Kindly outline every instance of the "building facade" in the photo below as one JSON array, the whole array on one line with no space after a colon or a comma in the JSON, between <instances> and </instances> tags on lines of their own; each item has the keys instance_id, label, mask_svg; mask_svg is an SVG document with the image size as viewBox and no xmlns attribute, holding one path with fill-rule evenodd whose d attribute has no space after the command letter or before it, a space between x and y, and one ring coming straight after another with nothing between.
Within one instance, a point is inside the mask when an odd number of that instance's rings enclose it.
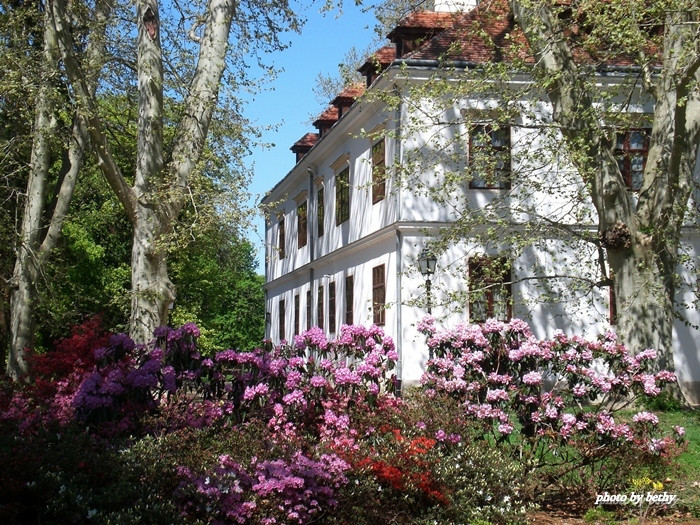
<instances>
[{"instance_id":1,"label":"building facade","mask_svg":"<svg viewBox=\"0 0 700 525\"><path fill-rule=\"evenodd\" d=\"M589 201L574 198L584 187L564 158L537 158L531 151L558 151L534 122L552 110L540 100L520 99L521 113L505 123L492 117L500 101L483 90L436 105L427 99L416 103L415 93L442 68L447 82L458 82L477 63L490 61L493 49L477 38L465 38L462 32L479 14L474 1L435 2L434 11L409 15L389 36L392 44L378 50L360 70L367 84L344 89L314 123L317 131L305 135L291 147L297 162L262 201L266 212L266 280L267 336L275 342L293 340L293 336L317 325L331 337L345 324L378 324L394 339L400 356L399 379L405 384L417 383L430 356L416 325L429 312L447 326L458 322L517 317L527 320L538 337L550 337L555 330L590 336L614 326L615 302L610 286L600 285L597 250L588 243L548 234L511 254L511 231L531 229L532 216L544 217L582 235L597 229ZM675 328L675 365L682 386L693 402L700 402L699 310L690 308ZM630 110L639 114L641 124L617 135L621 171L631 192L636 190L644 164L647 145L643 120L654 108L642 99ZM529 278L536 267L538 275L576 274L576 282L598 282L599 286L576 289L566 283L544 291L541 284ZM680 268L679 301L697 306L698 276L694 266ZM457 240L441 241L442 233L464 219L463 209L493 211L492 221L472 221ZM697 222L683 229L684 250L696 261L700 248ZM457 183L462 201L457 207L441 194L453 173L468 174ZM418 267L421 255L428 246L436 256L436 271L427 280ZM460 38L462 47L451 68L444 68L440 58ZM511 21L505 18L489 22L494 35L503 35ZM514 73L507 81L514 92L531 81ZM504 228L501 243L497 232L490 242L483 242L488 228ZM614 75L599 79L609 87L622 80ZM546 183L560 185L557 195L542 189Z\"/></svg>"}]
</instances>

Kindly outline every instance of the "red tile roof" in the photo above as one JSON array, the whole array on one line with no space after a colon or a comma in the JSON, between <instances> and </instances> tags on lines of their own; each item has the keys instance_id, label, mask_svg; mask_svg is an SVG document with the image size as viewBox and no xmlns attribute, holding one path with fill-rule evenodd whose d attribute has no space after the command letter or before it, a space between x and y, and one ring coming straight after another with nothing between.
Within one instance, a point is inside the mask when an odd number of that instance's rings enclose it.
<instances>
[{"instance_id":1,"label":"red tile roof","mask_svg":"<svg viewBox=\"0 0 700 525\"><path fill-rule=\"evenodd\" d=\"M313 123L314 127L319 127L319 125L327 124L336 122L338 119L338 108L333 106L329 106Z\"/></svg>"},{"instance_id":2,"label":"red tile roof","mask_svg":"<svg viewBox=\"0 0 700 525\"><path fill-rule=\"evenodd\" d=\"M418 45L412 44L401 58L410 59L463 61L478 64L482 63L508 61L518 58L533 62L527 42L521 29L516 25L507 3L503 0L494 0L487 3L483 3L467 13L440 13L422 12L411 15L402 20L390 36L397 43L412 36L413 32L423 32L426 40ZM578 41L572 49L575 59L581 62L597 63L601 65L628 65L633 62L629 57L615 56L614 50L606 50L598 56L591 54L590 49L584 50L583 41L573 20L569 29ZM435 24L436 31L432 33L426 32L431 22ZM565 5L571 2L567 0L558 0Z\"/></svg>"},{"instance_id":3,"label":"red tile roof","mask_svg":"<svg viewBox=\"0 0 700 525\"><path fill-rule=\"evenodd\" d=\"M356 83L345 87L333 100L331 103L334 105L350 105L358 98L364 93L365 89L364 85Z\"/></svg>"},{"instance_id":4,"label":"red tile roof","mask_svg":"<svg viewBox=\"0 0 700 525\"><path fill-rule=\"evenodd\" d=\"M306 133L303 137L296 142L294 144L290 149L295 153L299 150L309 149L314 146L319 139L319 135L316 133Z\"/></svg>"},{"instance_id":5,"label":"red tile roof","mask_svg":"<svg viewBox=\"0 0 700 525\"><path fill-rule=\"evenodd\" d=\"M405 54L403 58L431 60L448 60L478 63L507 60L514 57L515 50L521 48L525 41L521 31L516 25L506 5L498 2L493 2L465 13L432 13L434 19L441 29L413 50ZM426 24L431 18L431 13L423 13L417 23ZM410 15L406 22L402 21L401 26L411 22ZM400 37L401 33L391 32Z\"/></svg>"},{"instance_id":6,"label":"red tile roof","mask_svg":"<svg viewBox=\"0 0 700 525\"><path fill-rule=\"evenodd\" d=\"M387 68L396 58L396 49L394 45L389 45L381 48L371 55L358 70L364 76L377 74Z\"/></svg>"},{"instance_id":7,"label":"red tile roof","mask_svg":"<svg viewBox=\"0 0 700 525\"><path fill-rule=\"evenodd\" d=\"M396 33L407 29L411 30L428 29L438 30L450 27L453 23L455 13L424 11L416 11L403 18L391 32L387 35L390 40Z\"/></svg>"}]
</instances>

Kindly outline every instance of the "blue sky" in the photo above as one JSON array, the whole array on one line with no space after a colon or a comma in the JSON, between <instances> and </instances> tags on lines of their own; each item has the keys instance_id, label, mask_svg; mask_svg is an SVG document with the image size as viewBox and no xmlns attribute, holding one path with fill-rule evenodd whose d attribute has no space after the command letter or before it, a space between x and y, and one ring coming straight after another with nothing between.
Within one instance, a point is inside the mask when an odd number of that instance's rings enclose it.
<instances>
[{"instance_id":1,"label":"blue sky","mask_svg":"<svg viewBox=\"0 0 700 525\"><path fill-rule=\"evenodd\" d=\"M248 160L248 165L253 166L254 176L250 189L255 202L294 167L295 158L289 148L307 132L316 131L310 123L327 107L314 95L313 88L318 75L337 76L339 63L353 46L360 50L365 49L374 39L373 27L375 20L373 13L364 13L351 0L347 0L341 14L335 10L322 15L319 11L323 2L314 2L310 7L302 7L298 14L308 19L300 35L290 35L291 46L286 50L276 53L268 58L280 72L268 91L261 92L247 105L246 116L260 126L281 124L276 130L267 132L262 137L263 142L274 144L270 149L257 148ZM257 249L258 273L264 273L264 224L260 217L254 223L255 229L248 236Z\"/></svg>"}]
</instances>

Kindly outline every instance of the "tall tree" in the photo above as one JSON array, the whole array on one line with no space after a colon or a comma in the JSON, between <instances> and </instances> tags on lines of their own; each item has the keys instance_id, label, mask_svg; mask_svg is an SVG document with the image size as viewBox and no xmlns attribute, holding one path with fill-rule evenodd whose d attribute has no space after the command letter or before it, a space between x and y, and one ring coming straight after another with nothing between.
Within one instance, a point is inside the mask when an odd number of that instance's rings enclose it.
<instances>
[{"instance_id":1,"label":"tall tree","mask_svg":"<svg viewBox=\"0 0 700 525\"><path fill-rule=\"evenodd\" d=\"M133 229L131 272L132 292L130 334L136 341L145 342L151 338L154 329L167 321L168 308L175 299L175 289L168 275L166 241L172 233L187 199L190 180L200 161L219 96L220 87L227 65L227 53L232 32L238 37L237 49L244 50L256 47L263 50L283 47L278 37L285 28L297 29L297 20L285 0L254 0L243 2L231 0L209 0L189 33L192 44L198 46L196 62L186 85L182 111L169 151L165 150L163 97L165 83L163 49L164 26L158 2L154 0L137 0L136 5L136 44L137 62L135 70L138 93L138 132L135 175L133 185L127 180L110 152L109 138L94 97L86 85L81 65L76 58L67 1L54 0L50 5L68 78L88 124L89 133L102 171L122 205ZM245 62L235 62L237 73L244 74ZM173 75L187 75L184 68Z\"/></svg>"},{"instance_id":2,"label":"tall tree","mask_svg":"<svg viewBox=\"0 0 700 525\"><path fill-rule=\"evenodd\" d=\"M58 114L65 99L56 70L59 54L55 30L50 22L50 12L45 9L34 13L35 18L43 14L41 38L36 34L25 37L42 43L35 78L36 89L33 99L33 124L31 132L32 140L26 190L19 230L14 269L10 284L10 351L7 361L6 370L10 376L17 377L27 373L27 366L23 356L24 349L33 346L34 326L34 309L36 297L36 283L46 259L56 246L68 210L88 138L84 120L77 113L73 116L68 143L60 146L62 151L52 209L47 210L47 188L50 181L55 149L52 145L52 139L59 126ZM95 86L94 75L88 74L95 69L95 61L104 54L100 48L103 44L104 22L110 11L109 2L98 2L95 8L96 25L85 52L81 54L85 61L84 67L88 75L85 80L85 88L90 93L94 93ZM31 45L26 50L31 53Z\"/></svg>"}]
</instances>

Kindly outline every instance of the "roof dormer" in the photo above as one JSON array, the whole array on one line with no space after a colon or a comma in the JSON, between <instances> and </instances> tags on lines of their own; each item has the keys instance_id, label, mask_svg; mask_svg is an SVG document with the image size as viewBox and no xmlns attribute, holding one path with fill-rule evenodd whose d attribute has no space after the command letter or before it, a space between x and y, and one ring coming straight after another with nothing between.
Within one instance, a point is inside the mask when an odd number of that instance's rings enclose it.
<instances>
[{"instance_id":1,"label":"roof dormer","mask_svg":"<svg viewBox=\"0 0 700 525\"><path fill-rule=\"evenodd\" d=\"M392 45L382 47L371 56L367 60L357 71L366 78L366 86L369 87L384 70L389 67L396 58L396 48Z\"/></svg>"},{"instance_id":2,"label":"roof dormer","mask_svg":"<svg viewBox=\"0 0 700 525\"><path fill-rule=\"evenodd\" d=\"M396 51L396 58L402 58L407 54L417 49L427 40L453 25L454 13L445 12L419 11L410 14L399 22L399 24L389 33L388 38L394 43Z\"/></svg>"},{"instance_id":3,"label":"roof dormer","mask_svg":"<svg viewBox=\"0 0 700 525\"><path fill-rule=\"evenodd\" d=\"M348 86L344 89L334 98L331 104L338 109L338 119L340 119L354 103L364 92L364 87L360 84L355 84Z\"/></svg>"},{"instance_id":4,"label":"roof dormer","mask_svg":"<svg viewBox=\"0 0 700 525\"><path fill-rule=\"evenodd\" d=\"M319 139L319 135L316 133L307 133L290 148L292 152L296 154L296 162L298 163L304 156L316 143Z\"/></svg>"},{"instance_id":5,"label":"roof dormer","mask_svg":"<svg viewBox=\"0 0 700 525\"><path fill-rule=\"evenodd\" d=\"M333 106L329 106L318 118L317 120L313 122L313 126L317 128L319 132L320 137L323 137L338 119L338 108Z\"/></svg>"}]
</instances>

